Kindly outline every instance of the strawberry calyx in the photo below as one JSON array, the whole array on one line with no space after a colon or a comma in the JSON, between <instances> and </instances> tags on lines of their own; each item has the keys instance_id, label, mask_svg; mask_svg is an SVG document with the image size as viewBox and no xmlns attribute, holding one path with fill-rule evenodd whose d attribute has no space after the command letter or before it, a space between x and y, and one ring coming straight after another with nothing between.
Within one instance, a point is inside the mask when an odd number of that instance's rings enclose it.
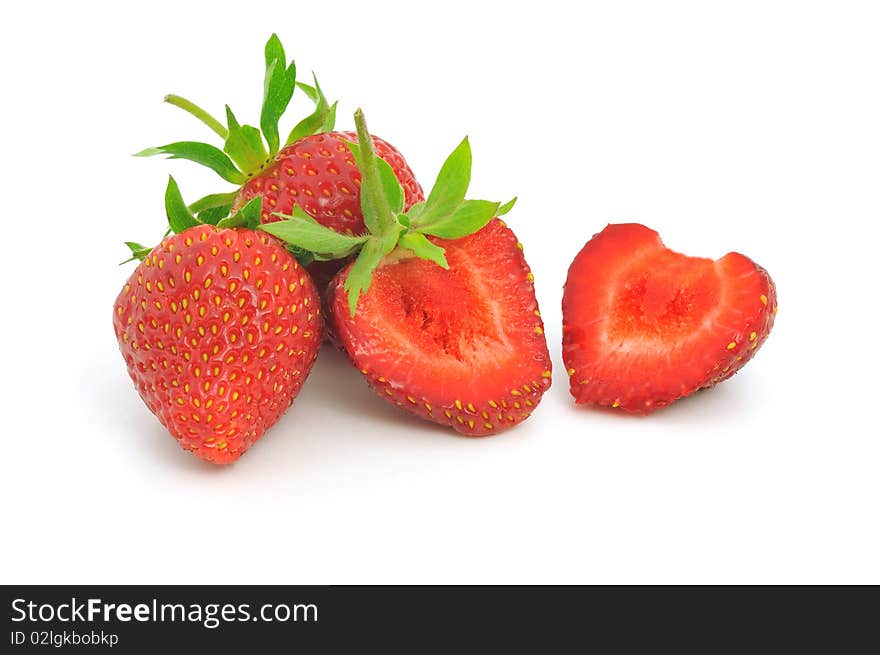
<instances>
[{"instance_id":1,"label":"strawberry calyx","mask_svg":"<svg viewBox=\"0 0 880 655\"><path fill-rule=\"evenodd\" d=\"M472 156L467 136L448 156L427 199L404 211L404 191L389 164L377 156L362 110L358 109L354 116L359 142L347 144L361 172L362 181L360 199L366 230L362 235L344 235L321 225L297 205L291 215L277 214L282 220L260 225L256 227L279 238L291 247L304 251L317 261L325 261L357 255L345 281L351 316L355 315L359 296L369 289L374 271L385 261L416 257L431 261L444 268L448 268L444 249L427 238L457 239L479 231L494 217L506 214L514 205L516 198L506 203L465 199L471 176Z\"/></svg>"},{"instance_id":2,"label":"strawberry calyx","mask_svg":"<svg viewBox=\"0 0 880 655\"><path fill-rule=\"evenodd\" d=\"M193 227L207 224L222 228L240 227L254 229L259 225L261 216L262 196L256 196L238 210L231 213L227 207L220 212L213 211L214 207L203 207L212 203L212 196L208 196L190 205L185 204L177 182L169 175L165 193L165 208L168 224L166 236L171 233L178 234ZM131 252L131 257L120 263L125 264L135 260L143 261L153 249L136 242L124 242ZM222 197L228 194L215 194Z\"/></svg>"},{"instance_id":3,"label":"strawberry calyx","mask_svg":"<svg viewBox=\"0 0 880 655\"><path fill-rule=\"evenodd\" d=\"M185 98L172 94L165 96L165 102L181 109L198 119L223 140L222 149L210 144L196 141L181 141L142 150L134 156L166 155L172 159L186 159L208 167L228 182L240 186L265 169L274 159L281 148L307 136L333 130L335 123L336 103L329 103L313 73L313 85L297 82L295 61L287 62L283 46L277 35L272 34L265 46L265 67L264 88L259 128L240 123L228 105L225 106L225 125L207 111ZM287 109L297 88L315 104L315 111L295 125L282 145L279 133L279 121ZM206 196L189 207L195 213L209 212L202 222L213 223L230 213L236 192Z\"/></svg>"},{"instance_id":4,"label":"strawberry calyx","mask_svg":"<svg viewBox=\"0 0 880 655\"><path fill-rule=\"evenodd\" d=\"M131 257L121 262L120 261L120 266L136 260L139 261L143 261L154 248L145 246L137 242L128 241L124 243L131 250Z\"/></svg>"}]
</instances>

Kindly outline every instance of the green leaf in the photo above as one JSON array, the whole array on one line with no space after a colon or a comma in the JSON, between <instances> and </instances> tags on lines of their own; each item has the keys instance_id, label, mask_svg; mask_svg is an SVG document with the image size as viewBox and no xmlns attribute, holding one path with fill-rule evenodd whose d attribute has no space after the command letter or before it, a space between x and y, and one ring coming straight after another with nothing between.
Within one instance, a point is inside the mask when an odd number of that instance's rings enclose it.
<instances>
[{"instance_id":1,"label":"green leaf","mask_svg":"<svg viewBox=\"0 0 880 655\"><path fill-rule=\"evenodd\" d=\"M376 154L374 158L378 169L380 186L391 211L398 215L403 210L405 199L405 193L391 166L383 159ZM353 155L356 163L363 176L362 158L359 145L346 140L346 144ZM365 223L372 233L376 233L379 229L374 229L366 221L367 212L365 210ZM361 194L362 201L368 194Z\"/></svg>"},{"instance_id":2,"label":"green leaf","mask_svg":"<svg viewBox=\"0 0 880 655\"><path fill-rule=\"evenodd\" d=\"M299 88L315 103L319 102L319 97L318 90L314 87L302 82L297 82L296 85Z\"/></svg>"},{"instance_id":3,"label":"green leaf","mask_svg":"<svg viewBox=\"0 0 880 655\"><path fill-rule=\"evenodd\" d=\"M264 82L264 94L260 120L260 125L269 148L269 153L273 156L278 152L279 146L278 122L289 105L295 86L296 68L293 60L288 67L282 44L276 35L272 34L265 46L265 54L266 70Z\"/></svg>"},{"instance_id":4,"label":"green leaf","mask_svg":"<svg viewBox=\"0 0 880 655\"><path fill-rule=\"evenodd\" d=\"M231 203L224 206L209 208L202 211L196 214L197 219L201 222L207 224L216 225L223 219L229 216L232 205Z\"/></svg>"},{"instance_id":5,"label":"green leaf","mask_svg":"<svg viewBox=\"0 0 880 655\"><path fill-rule=\"evenodd\" d=\"M189 207L190 211L196 214L209 209L227 206L231 205L237 196L237 192L228 192L230 193L210 194L190 204Z\"/></svg>"},{"instance_id":6,"label":"green leaf","mask_svg":"<svg viewBox=\"0 0 880 655\"><path fill-rule=\"evenodd\" d=\"M202 122L224 140L228 137L228 132L222 124L205 110L186 99L173 94L165 95L164 101L167 103L182 109Z\"/></svg>"},{"instance_id":7,"label":"green leaf","mask_svg":"<svg viewBox=\"0 0 880 655\"><path fill-rule=\"evenodd\" d=\"M305 267L316 261L315 256L310 252L292 245L287 244L285 247L297 260L303 267Z\"/></svg>"},{"instance_id":8,"label":"green leaf","mask_svg":"<svg viewBox=\"0 0 880 655\"><path fill-rule=\"evenodd\" d=\"M517 201L517 197L514 198L500 206L496 212L496 216L501 216L507 214L513 207Z\"/></svg>"},{"instance_id":9,"label":"green leaf","mask_svg":"<svg viewBox=\"0 0 880 655\"><path fill-rule=\"evenodd\" d=\"M180 233L190 228L201 224L189 210L181 195L179 188L173 177L169 176L168 182L165 195L165 207L169 225L173 232Z\"/></svg>"},{"instance_id":10,"label":"green leaf","mask_svg":"<svg viewBox=\"0 0 880 655\"><path fill-rule=\"evenodd\" d=\"M244 226L254 230L260 225L262 217L262 195L257 195L246 203L234 216L244 221Z\"/></svg>"},{"instance_id":11,"label":"green leaf","mask_svg":"<svg viewBox=\"0 0 880 655\"><path fill-rule=\"evenodd\" d=\"M144 246L135 242L125 242L125 244L131 251L131 257L120 263L122 265L135 260L142 261L152 252L153 248Z\"/></svg>"},{"instance_id":12,"label":"green leaf","mask_svg":"<svg viewBox=\"0 0 880 655\"><path fill-rule=\"evenodd\" d=\"M420 202L415 204L407 210L406 214L408 217L412 225L417 225L424 211L425 207L425 202Z\"/></svg>"},{"instance_id":13,"label":"green leaf","mask_svg":"<svg viewBox=\"0 0 880 655\"><path fill-rule=\"evenodd\" d=\"M334 130L336 117L337 102L334 102L326 113L325 120L321 127L320 132L328 132ZM295 84L317 105L323 96L319 87L313 87L300 81ZM288 143L292 142L288 139ZM326 98L323 99L326 103Z\"/></svg>"},{"instance_id":14,"label":"green leaf","mask_svg":"<svg viewBox=\"0 0 880 655\"><path fill-rule=\"evenodd\" d=\"M284 216L285 220L269 223L259 226L260 229L281 239L286 243L307 251L333 259L341 258L351 254L369 240L368 236L351 236L341 234L316 222L310 217L297 205L294 208L292 216Z\"/></svg>"},{"instance_id":15,"label":"green leaf","mask_svg":"<svg viewBox=\"0 0 880 655\"><path fill-rule=\"evenodd\" d=\"M376 157L381 184L390 206L393 213L398 214L403 211L405 199L405 193L391 166L382 158Z\"/></svg>"},{"instance_id":16,"label":"green leaf","mask_svg":"<svg viewBox=\"0 0 880 655\"><path fill-rule=\"evenodd\" d=\"M447 158L438 174L437 179L425 203L425 208L420 217L418 225L430 225L435 222L447 218L459 205L464 199L470 182L472 162L472 155L467 136Z\"/></svg>"},{"instance_id":17,"label":"green leaf","mask_svg":"<svg viewBox=\"0 0 880 655\"><path fill-rule=\"evenodd\" d=\"M306 94L316 103L315 111L297 124L290 133L286 142L286 146L305 137L322 132L330 131L335 121L336 102L330 106L318 83L317 78L313 75L315 86L313 87L299 83L300 88L307 89Z\"/></svg>"},{"instance_id":18,"label":"green leaf","mask_svg":"<svg viewBox=\"0 0 880 655\"><path fill-rule=\"evenodd\" d=\"M267 160L269 156L266 150L259 130L252 126L246 125L240 125L227 104L226 111L229 135L224 145L224 150L245 174L252 174L260 170Z\"/></svg>"},{"instance_id":19,"label":"green leaf","mask_svg":"<svg viewBox=\"0 0 880 655\"><path fill-rule=\"evenodd\" d=\"M329 132L334 130L336 121L337 102L335 101L330 107L328 112L326 113L324 121L321 127L320 132Z\"/></svg>"},{"instance_id":20,"label":"green leaf","mask_svg":"<svg viewBox=\"0 0 880 655\"><path fill-rule=\"evenodd\" d=\"M417 257L434 262L445 269L450 268L445 257L445 250L429 241L423 234L411 232L401 236L398 243L399 247L411 250Z\"/></svg>"},{"instance_id":21,"label":"green leaf","mask_svg":"<svg viewBox=\"0 0 880 655\"><path fill-rule=\"evenodd\" d=\"M361 153L359 146L356 142L346 140L346 145L353 156L357 167L361 171L362 183L360 198L360 202L365 225L370 233L375 234L379 234L381 230L381 224L378 217L377 211L373 204L371 194L368 194L363 191L363 167Z\"/></svg>"},{"instance_id":22,"label":"green leaf","mask_svg":"<svg viewBox=\"0 0 880 655\"><path fill-rule=\"evenodd\" d=\"M124 242L127 247L131 250L132 254L136 254L145 250L149 252L153 249L142 245L136 242Z\"/></svg>"},{"instance_id":23,"label":"green leaf","mask_svg":"<svg viewBox=\"0 0 880 655\"><path fill-rule=\"evenodd\" d=\"M298 205L294 205L292 211L292 215L298 219L304 220L315 224L320 225L316 219L305 211L302 207ZM283 218L289 218L289 216L277 212L273 214Z\"/></svg>"},{"instance_id":24,"label":"green leaf","mask_svg":"<svg viewBox=\"0 0 880 655\"><path fill-rule=\"evenodd\" d=\"M262 195L257 195L236 212L228 217L223 218L216 224L219 229L228 228L243 227L251 229L256 229L260 224L262 213Z\"/></svg>"},{"instance_id":25,"label":"green leaf","mask_svg":"<svg viewBox=\"0 0 880 655\"><path fill-rule=\"evenodd\" d=\"M363 111L359 107L355 112L354 117L358 141L359 157L356 157L362 180L360 192L361 204L366 223L368 216L375 228L368 223L371 232L376 235L384 235L397 232L399 225L396 220L392 206L401 204L396 197L398 183L395 178L392 186L386 174L380 172L379 162L383 161L376 154L373 139L369 132Z\"/></svg>"},{"instance_id":26,"label":"green leaf","mask_svg":"<svg viewBox=\"0 0 880 655\"><path fill-rule=\"evenodd\" d=\"M349 308L351 316L355 315L358 301L361 294L369 289L374 271L378 266L382 259L392 251L398 242L399 232L391 232L387 235L372 237L367 240L357 258L349 271L344 284L344 289L348 292Z\"/></svg>"},{"instance_id":27,"label":"green leaf","mask_svg":"<svg viewBox=\"0 0 880 655\"><path fill-rule=\"evenodd\" d=\"M294 143L301 139L315 134L321 132L325 120L324 115L326 110L319 108L312 114L305 118L296 125L290 133L285 143L287 145Z\"/></svg>"},{"instance_id":28,"label":"green leaf","mask_svg":"<svg viewBox=\"0 0 880 655\"><path fill-rule=\"evenodd\" d=\"M206 166L217 173L222 179L237 185L243 184L247 179L246 175L239 171L230 159L224 152L212 145L196 142L182 141L143 150L135 154L135 156L151 156L165 153L171 159L186 159Z\"/></svg>"},{"instance_id":29,"label":"green leaf","mask_svg":"<svg viewBox=\"0 0 880 655\"><path fill-rule=\"evenodd\" d=\"M463 237L478 231L497 215L500 203L483 200L465 200L457 208L452 215L428 225L421 224L415 229L419 232L447 239L455 239Z\"/></svg>"}]
</instances>

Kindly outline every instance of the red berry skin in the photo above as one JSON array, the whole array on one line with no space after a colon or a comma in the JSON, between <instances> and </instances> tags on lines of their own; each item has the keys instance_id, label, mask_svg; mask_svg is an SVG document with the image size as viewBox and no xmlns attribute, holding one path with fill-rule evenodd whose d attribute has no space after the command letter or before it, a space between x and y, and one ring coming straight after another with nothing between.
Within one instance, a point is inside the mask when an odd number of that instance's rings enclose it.
<instances>
[{"instance_id":1,"label":"red berry skin","mask_svg":"<svg viewBox=\"0 0 880 655\"><path fill-rule=\"evenodd\" d=\"M774 323L777 306L776 288L767 271L739 253L730 253L717 260L686 256L666 248L655 231L640 224L611 224L592 238L575 258L569 270L563 297L563 359L570 377L570 390L578 404L609 407L643 415L725 380L741 369L765 342Z\"/></svg>"},{"instance_id":2,"label":"red berry skin","mask_svg":"<svg viewBox=\"0 0 880 655\"><path fill-rule=\"evenodd\" d=\"M279 242L266 234L245 229L219 229L205 224L165 238L133 272L115 301L113 317L114 330L129 373L144 402L183 447L200 458L218 464L234 462L275 423L296 397L314 362L322 337L322 319L318 295L309 276Z\"/></svg>"},{"instance_id":3,"label":"red berry skin","mask_svg":"<svg viewBox=\"0 0 880 655\"><path fill-rule=\"evenodd\" d=\"M355 132L327 132L303 138L281 149L272 164L245 184L240 191L234 205L237 209L259 194L263 194L262 223L280 220L273 212L290 215L297 204L319 223L344 234L363 234L365 227L360 202L361 174L345 141L358 142ZM373 135L375 153L390 165L404 190L406 208L424 200L423 190L401 154L392 145Z\"/></svg>"},{"instance_id":4,"label":"red berry skin","mask_svg":"<svg viewBox=\"0 0 880 655\"><path fill-rule=\"evenodd\" d=\"M350 267L339 272L326 293L335 339L379 396L422 419L450 427L464 436L482 436L501 432L528 418L551 383L551 364L534 290L533 277L514 233L496 218L477 233L455 240L430 239L447 250L448 271L424 259L410 258L384 264L376 270L369 289L360 298L355 316L351 317L344 283Z\"/></svg>"}]
</instances>

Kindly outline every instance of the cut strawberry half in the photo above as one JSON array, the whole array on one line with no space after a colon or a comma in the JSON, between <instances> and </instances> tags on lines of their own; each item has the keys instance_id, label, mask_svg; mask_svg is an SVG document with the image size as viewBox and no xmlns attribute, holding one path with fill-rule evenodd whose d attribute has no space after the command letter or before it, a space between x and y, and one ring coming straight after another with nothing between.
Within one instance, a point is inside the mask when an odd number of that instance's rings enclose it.
<instances>
[{"instance_id":1,"label":"cut strawberry half","mask_svg":"<svg viewBox=\"0 0 880 655\"><path fill-rule=\"evenodd\" d=\"M497 218L476 233L456 240L431 239L446 250L447 270L430 261L411 257L381 265L374 273L369 293L362 295L355 317L351 315L344 283L350 268L342 272L333 283L331 311L340 343L371 386L381 397L423 418L450 426L464 435L479 436L497 432L527 419L550 384L551 367L531 275L514 233Z\"/></svg>"},{"instance_id":2,"label":"cut strawberry half","mask_svg":"<svg viewBox=\"0 0 880 655\"><path fill-rule=\"evenodd\" d=\"M614 224L608 226L585 245L570 266L563 301L563 358L570 377L570 390L578 403L619 408L628 412L646 413L731 377L751 358L766 339L772 327L777 307L775 286L766 271L741 254L731 252L718 260L684 256L665 247L656 232L640 224Z\"/></svg>"},{"instance_id":3,"label":"cut strawberry half","mask_svg":"<svg viewBox=\"0 0 880 655\"><path fill-rule=\"evenodd\" d=\"M497 433L529 417L551 382L551 366L534 291L533 278L514 233L498 218L511 210L516 198L506 203L465 198L471 175L472 155L467 137L447 157L427 198L407 207L406 192L390 164L377 156L362 110L355 113L358 141L347 145L363 176L360 199L366 231L359 235L343 235L313 221L298 205L288 217L259 227L321 261L354 258L333 280L325 297L334 339L381 397L416 415L473 437Z\"/></svg>"}]
</instances>

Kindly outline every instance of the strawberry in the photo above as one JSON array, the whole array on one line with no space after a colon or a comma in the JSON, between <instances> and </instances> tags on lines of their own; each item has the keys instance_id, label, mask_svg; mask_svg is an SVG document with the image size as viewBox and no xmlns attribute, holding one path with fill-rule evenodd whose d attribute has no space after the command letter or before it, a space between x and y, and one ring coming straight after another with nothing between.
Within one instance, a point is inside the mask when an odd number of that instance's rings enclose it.
<instances>
[{"instance_id":1,"label":"strawberry","mask_svg":"<svg viewBox=\"0 0 880 655\"><path fill-rule=\"evenodd\" d=\"M291 215L294 205L299 205L318 222L341 233L360 234L365 228L360 203L361 175L345 141L357 141L356 132L325 132L300 139L280 150L272 164L246 182L238 194L232 209L238 208L257 195L263 195L262 223L280 220L274 213ZM406 208L424 200L423 192L402 155L385 140L372 136L375 152L390 165L404 190Z\"/></svg>"},{"instance_id":2,"label":"strawberry","mask_svg":"<svg viewBox=\"0 0 880 655\"><path fill-rule=\"evenodd\" d=\"M266 68L260 129L247 125L240 125L230 108L226 106L226 125L195 104L179 96L169 94L165 100L198 118L224 141L222 150L208 144L185 141L143 150L137 156L164 154L172 158L188 159L207 166L238 187L236 191L209 195L195 202L190 208L203 222L212 223L239 209L256 196L263 196L261 222L278 221L276 214L290 215L296 205L320 223L342 233L361 234L365 228L360 203L360 173L344 141L357 139L353 132L334 132L336 103L329 104L316 79L313 86L296 81L296 68L292 61L288 64L280 40L273 33L265 47ZM374 149L391 167L404 190L407 207L424 200L423 192L402 155L390 143L373 136ZM315 103L315 111L294 127L282 146L277 126L297 87ZM332 276L343 263L339 262L329 271Z\"/></svg>"},{"instance_id":3,"label":"strawberry","mask_svg":"<svg viewBox=\"0 0 880 655\"><path fill-rule=\"evenodd\" d=\"M612 224L591 239L577 255L569 270L563 301L563 358L570 377L570 389L577 403L618 408L628 412L647 413L731 377L749 361L765 341L773 325L777 307L775 286L765 270L743 255L731 252L718 260L689 257L665 248L657 232L638 224Z\"/></svg>"},{"instance_id":4,"label":"strawberry","mask_svg":"<svg viewBox=\"0 0 880 655\"><path fill-rule=\"evenodd\" d=\"M415 415L449 427L467 436L482 436L504 430L528 418L551 383L551 366L531 274L516 236L497 216L505 214L514 204L464 199L470 178L471 152L466 138L447 159L427 200L405 209L405 193L390 166L375 155L361 111L354 116L360 139L349 147L363 175L362 207L368 232L357 237L340 235L313 222L297 207L289 219L263 225L262 229L322 258L347 257L358 251L357 258L338 274L328 290L328 308L338 341L371 387L385 399Z\"/></svg>"},{"instance_id":5,"label":"strawberry","mask_svg":"<svg viewBox=\"0 0 880 655\"><path fill-rule=\"evenodd\" d=\"M385 399L422 418L449 426L468 437L495 433L527 419L550 384L551 367L531 274L514 233L497 218L475 233L452 241L430 237L431 244L444 248L448 269L420 258L390 259L375 270L370 291L361 298L355 316L350 315L345 285L353 264L336 277L330 289L332 303L329 308L338 340L372 388Z\"/></svg>"},{"instance_id":6,"label":"strawberry","mask_svg":"<svg viewBox=\"0 0 880 655\"><path fill-rule=\"evenodd\" d=\"M274 237L251 229L200 224L187 210L172 179L166 197L171 225L178 233L165 238L160 245L145 254L146 249L132 248L143 260L129 278L115 302L113 321L115 333L130 375L146 405L185 449L205 460L219 464L235 461L275 423L296 397L313 364L323 335L318 295L310 279L294 257ZM254 204L228 221L231 226L242 222L249 213L254 224L258 223L259 206Z\"/></svg>"}]
</instances>

